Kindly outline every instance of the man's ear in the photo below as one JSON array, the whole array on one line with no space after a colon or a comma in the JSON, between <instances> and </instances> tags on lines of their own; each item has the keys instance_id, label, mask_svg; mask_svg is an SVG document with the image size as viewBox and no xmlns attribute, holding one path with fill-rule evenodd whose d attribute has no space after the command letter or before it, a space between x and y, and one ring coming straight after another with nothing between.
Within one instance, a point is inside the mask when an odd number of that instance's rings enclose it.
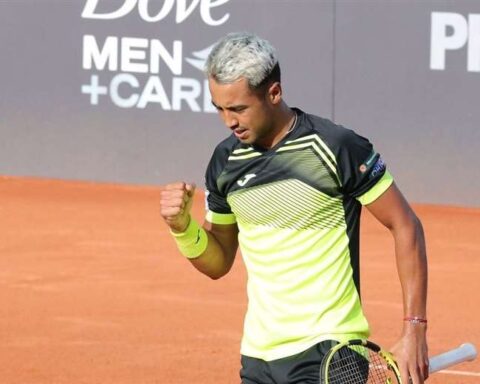
<instances>
[{"instance_id":1,"label":"man's ear","mask_svg":"<svg viewBox=\"0 0 480 384\"><path fill-rule=\"evenodd\" d=\"M277 104L281 102L282 98L282 88L280 82L273 82L268 89L267 97L272 104Z\"/></svg>"}]
</instances>

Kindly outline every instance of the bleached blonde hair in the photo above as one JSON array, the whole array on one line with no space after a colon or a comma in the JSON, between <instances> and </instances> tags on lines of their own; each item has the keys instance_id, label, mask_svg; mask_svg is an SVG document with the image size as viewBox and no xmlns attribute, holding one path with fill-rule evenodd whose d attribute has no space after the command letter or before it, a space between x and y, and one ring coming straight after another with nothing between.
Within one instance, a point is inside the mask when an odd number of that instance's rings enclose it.
<instances>
[{"instance_id":1,"label":"bleached blonde hair","mask_svg":"<svg viewBox=\"0 0 480 384\"><path fill-rule=\"evenodd\" d=\"M227 35L216 43L209 55L206 62L205 71L207 76L222 84L230 83L234 82L243 77L247 80L249 85L252 89L256 89L263 85L273 75L274 81L280 81L280 70L277 55L275 49L268 41L261 38L254 34L246 32L236 32Z\"/></svg>"}]
</instances>

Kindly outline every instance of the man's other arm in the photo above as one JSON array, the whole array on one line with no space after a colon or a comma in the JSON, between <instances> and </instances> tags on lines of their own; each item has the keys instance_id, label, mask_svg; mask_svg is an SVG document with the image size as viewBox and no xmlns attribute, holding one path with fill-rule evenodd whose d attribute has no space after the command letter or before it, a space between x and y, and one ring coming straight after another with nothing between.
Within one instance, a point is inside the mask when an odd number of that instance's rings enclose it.
<instances>
[{"instance_id":1,"label":"man's other arm","mask_svg":"<svg viewBox=\"0 0 480 384\"><path fill-rule=\"evenodd\" d=\"M412 317L426 318L426 309L428 270L424 234L421 223L396 185L392 184L379 198L366 206L369 211L385 226L389 229L393 236L395 244L396 263L403 294L404 317ZM407 376L410 376L413 384L421 384L428 376L428 351L426 337L426 323L417 323L404 320L402 334L399 340L392 349L398 363L404 381L408 382Z\"/></svg>"},{"instance_id":2,"label":"man's other arm","mask_svg":"<svg viewBox=\"0 0 480 384\"><path fill-rule=\"evenodd\" d=\"M195 188L193 184L179 182L166 185L162 190L160 205L161 215L169 227L178 244L182 242L183 246L179 246L180 252L188 254L187 258L197 270L213 279L218 279L227 274L233 264L238 246L238 228L236 224L220 225L205 221L202 228L192 219L190 212L192 207Z\"/></svg>"}]
</instances>

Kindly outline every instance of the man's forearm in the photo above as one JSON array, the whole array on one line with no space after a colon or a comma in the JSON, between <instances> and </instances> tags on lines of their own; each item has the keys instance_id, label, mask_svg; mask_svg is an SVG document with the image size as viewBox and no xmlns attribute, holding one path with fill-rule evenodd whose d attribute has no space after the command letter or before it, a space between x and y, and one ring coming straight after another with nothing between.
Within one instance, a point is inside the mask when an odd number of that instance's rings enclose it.
<instances>
[{"instance_id":1,"label":"man's forearm","mask_svg":"<svg viewBox=\"0 0 480 384\"><path fill-rule=\"evenodd\" d=\"M214 234L208 230L206 230L208 238L208 244L206 249L198 258L190 259L190 261L194 267L202 273L213 279L219 279L229 272L233 264L236 251L236 245L234 250L230 248L230 249L222 245Z\"/></svg>"},{"instance_id":2,"label":"man's forearm","mask_svg":"<svg viewBox=\"0 0 480 384\"><path fill-rule=\"evenodd\" d=\"M232 267L238 245L238 230L236 225L216 225L211 223L205 222L202 228L195 219L190 218L189 223L185 230L179 233L172 231L170 232L175 239L180 253L188 259L197 270L213 279L217 279L225 275Z\"/></svg>"},{"instance_id":3,"label":"man's forearm","mask_svg":"<svg viewBox=\"0 0 480 384\"><path fill-rule=\"evenodd\" d=\"M399 276L402 288L404 313L404 317L415 317L426 318L427 291L428 285L428 271L424 233L421 223L416 216L413 215L410 225L403 225L400 227L392 230L395 240L395 247L397 266Z\"/></svg>"}]
</instances>

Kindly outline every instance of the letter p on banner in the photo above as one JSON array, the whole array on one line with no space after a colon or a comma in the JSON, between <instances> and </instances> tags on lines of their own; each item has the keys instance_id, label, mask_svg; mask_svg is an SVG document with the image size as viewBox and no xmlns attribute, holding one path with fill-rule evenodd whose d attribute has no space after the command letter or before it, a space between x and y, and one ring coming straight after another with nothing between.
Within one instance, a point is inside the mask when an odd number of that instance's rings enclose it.
<instances>
[{"instance_id":1,"label":"letter p on banner","mask_svg":"<svg viewBox=\"0 0 480 384\"><path fill-rule=\"evenodd\" d=\"M480 72L480 14L469 14L469 31L468 54L468 62L467 67L469 72Z\"/></svg>"},{"instance_id":2,"label":"letter p on banner","mask_svg":"<svg viewBox=\"0 0 480 384\"><path fill-rule=\"evenodd\" d=\"M430 68L433 70L445 70L445 58L447 50L455 50L461 48L466 44L468 37L468 23L464 16L456 13L436 12L432 12L431 17L431 36L430 59ZM447 33L451 30L451 34Z\"/></svg>"}]
</instances>

